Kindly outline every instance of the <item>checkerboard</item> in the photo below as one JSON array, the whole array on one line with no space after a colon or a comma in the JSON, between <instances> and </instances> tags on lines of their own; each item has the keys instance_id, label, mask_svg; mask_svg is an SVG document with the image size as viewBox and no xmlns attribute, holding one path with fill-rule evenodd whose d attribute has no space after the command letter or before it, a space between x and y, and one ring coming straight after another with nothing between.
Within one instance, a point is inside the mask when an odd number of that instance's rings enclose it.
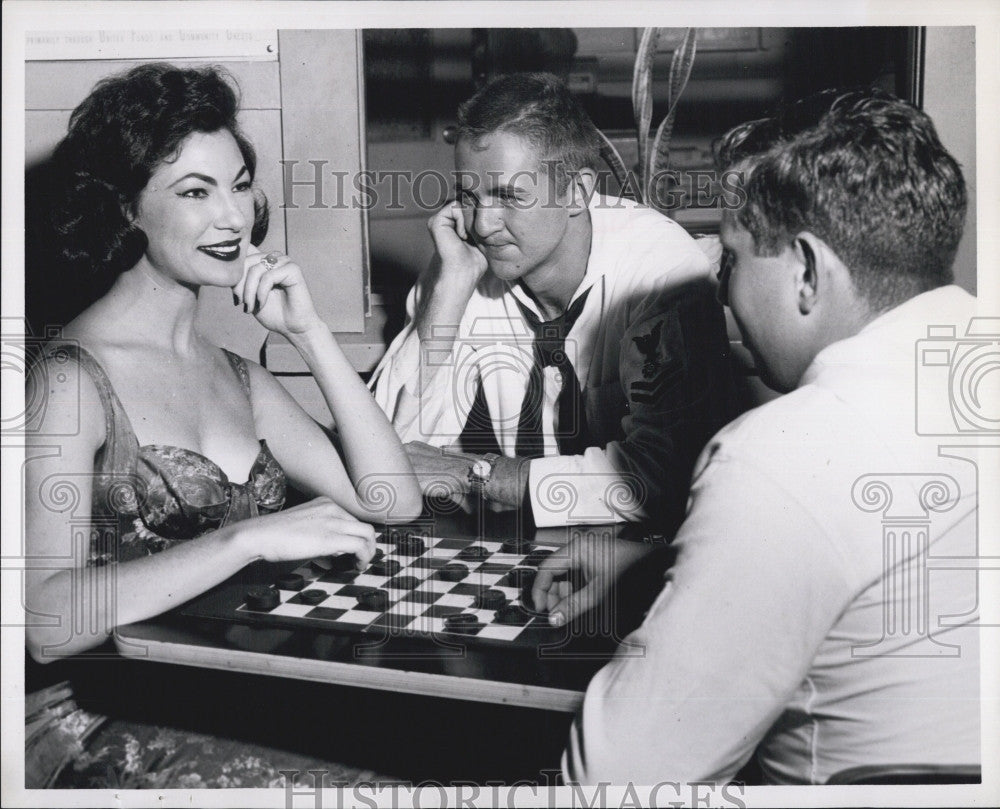
<instances>
[{"instance_id":1,"label":"checkerboard","mask_svg":"<svg viewBox=\"0 0 1000 809\"><path fill-rule=\"evenodd\" d=\"M241 619L290 626L306 626L367 634L438 635L458 639L473 638L501 642L515 642L527 633L536 637L538 630L550 630L547 617L531 611L527 594L541 561L559 548L542 544L446 538L400 530L379 535L375 563L361 573L354 568L354 556L313 559L269 584L249 590L236 612Z\"/></svg>"}]
</instances>

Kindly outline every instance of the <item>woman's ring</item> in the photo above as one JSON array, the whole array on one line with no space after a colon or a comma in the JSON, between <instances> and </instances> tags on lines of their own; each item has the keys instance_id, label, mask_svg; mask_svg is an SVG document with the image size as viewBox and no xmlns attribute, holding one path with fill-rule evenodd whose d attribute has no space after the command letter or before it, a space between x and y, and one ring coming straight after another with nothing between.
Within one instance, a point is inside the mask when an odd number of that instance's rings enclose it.
<instances>
[{"instance_id":1,"label":"woman's ring","mask_svg":"<svg viewBox=\"0 0 1000 809\"><path fill-rule=\"evenodd\" d=\"M278 259L280 255L278 252L271 252L265 256L263 260L269 269L275 267L277 263Z\"/></svg>"}]
</instances>

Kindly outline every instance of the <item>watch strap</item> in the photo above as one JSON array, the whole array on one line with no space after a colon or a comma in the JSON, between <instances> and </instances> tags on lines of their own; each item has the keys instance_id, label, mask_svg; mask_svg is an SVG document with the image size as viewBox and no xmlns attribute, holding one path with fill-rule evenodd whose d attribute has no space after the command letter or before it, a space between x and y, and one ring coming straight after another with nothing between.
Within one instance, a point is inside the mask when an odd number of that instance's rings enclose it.
<instances>
[{"instance_id":1,"label":"watch strap","mask_svg":"<svg viewBox=\"0 0 1000 809\"><path fill-rule=\"evenodd\" d=\"M495 453L486 453L470 467L468 479L472 491L481 495L485 494L485 488L492 476L495 465L501 456ZM483 460L489 465L485 475L477 474L477 467Z\"/></svg>"}]
</instances>

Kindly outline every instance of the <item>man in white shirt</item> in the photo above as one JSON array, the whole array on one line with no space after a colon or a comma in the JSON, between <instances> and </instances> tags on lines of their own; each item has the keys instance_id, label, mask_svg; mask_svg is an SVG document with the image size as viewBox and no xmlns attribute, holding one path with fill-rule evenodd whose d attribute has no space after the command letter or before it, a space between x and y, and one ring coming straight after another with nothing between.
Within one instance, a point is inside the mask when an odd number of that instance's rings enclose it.
<instances>
[{"instance_id":1,"label":"man in white shirt","mask_svg":"<svg viewBox=\"0 0 1000 809\"><path fill-rule=\"evenodd\" d=\"M687 516L675 539L676 560L642 625L625 640L633 655L620 654L594 677L562 762L567 780L595 782L729 781L754 754L769 782L822 784L844 770L864 765L974 765L979 763L979 663L976 589L977 474L970 457L920 426L922 416L953 421L947 372L979 344L938 338L929 354L917 351L930 334L976 335L975 298L952 284L952 264L965 220L966 192L959 166L941 145L928 116L903 102L876 92L813 97L781 117L740 126L723 138L722 165L746 171L746 206L724 214L720 295L728 301L763 380L786 395L743 415L712 438L696 465ZM617 576L649 552L643 545L589 539L575 544L564 558L547 560L534 588L534 600L557 624L599 603ZM916 400L943 361L936 414L918 411ZM569 567L586 583L575 593L552 575Z\"/></svg>"},{"instance_id":2,"label":"man in white shirt","mask_svg":"<svg viewBox=\"0 0 1000 809\"><path fill-rule=\"evenodd\" d=\"M595 193L600 135L558 78L547 74L512 74L492 81L460 109L456 155L458 199L429 221L437 255L408 298L409 321L374 374L374 394L407 446L425 493L480 496L503 507L529 506L537 526L656 518L665 532L680 523L694 461L711 434L739 413L721 308L713 298L710 261L683 228L654 210ZM461 452L459 438L477 431L495 446L485 454Z\"/></svg>"}]
</instances>

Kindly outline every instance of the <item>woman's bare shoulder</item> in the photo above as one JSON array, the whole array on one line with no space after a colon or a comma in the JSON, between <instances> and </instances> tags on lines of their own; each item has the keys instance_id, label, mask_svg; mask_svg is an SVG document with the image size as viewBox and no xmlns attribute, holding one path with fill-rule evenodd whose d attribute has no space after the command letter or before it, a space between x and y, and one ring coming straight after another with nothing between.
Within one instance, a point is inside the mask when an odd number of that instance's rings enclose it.
<instances>
[{"instance_id":1,"label":"woman's bare shoulder","mask_svg":"<svg viewBox=\"0 0 1000 809\"><path fill-rule=\"evenodd\" d=\"M87 369L78 352L69 349L81 347L79 339L62 334L49 341L29 367L25 377L25 436L33 441L47 437L62 444L69 440L82 441L97 448L105 439L105 423L101 392L92 371Z\"/></svg>"}]
</instances>

